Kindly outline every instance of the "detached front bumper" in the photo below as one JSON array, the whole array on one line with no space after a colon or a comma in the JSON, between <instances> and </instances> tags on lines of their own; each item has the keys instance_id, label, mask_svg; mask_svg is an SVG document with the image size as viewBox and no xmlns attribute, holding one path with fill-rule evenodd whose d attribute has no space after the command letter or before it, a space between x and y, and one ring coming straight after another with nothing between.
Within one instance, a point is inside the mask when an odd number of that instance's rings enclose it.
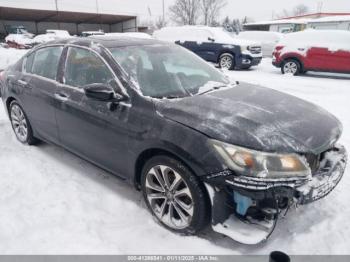
<instances>
[{"instance_id":1,"label":"detached front bumper","mask_svg":"<svg viewBox=\"0 0 350 262\"><path fill-rule=\"evenodd\" d=\"M212 205L212 224L213 230L228 236L237 241L247 244L257 244L267 239L272 233L275 227L280 210L286 209L293 203L304 205L318 200L329 194L337 185L341 179L345 170L347 159L347 152L343 146L337 146L323 153L319 168L315 171L311 177L266 178L260 178L236 175L229 170L206 177L205 184L210 196ZM246 220L249 215L248 209L257 209L271 218L269 221L256 221L253 219Z\"/></svg>"},{"instance_id":2,"label":"detached front bumper","mask_svg":"<svg viewBox=\"0 0 350 262\"><path fill-rule=\"evenodd\" d=\"M296 189L298 196L298 204L307 204L318 200L324 197L330 193L337 185L341 179L344 173L347 161L347 152L343 146L336 146L333 150L325 152L324 158L320 164L320 167L317 171L308 182Z\"/></svg>"}]
</instances>

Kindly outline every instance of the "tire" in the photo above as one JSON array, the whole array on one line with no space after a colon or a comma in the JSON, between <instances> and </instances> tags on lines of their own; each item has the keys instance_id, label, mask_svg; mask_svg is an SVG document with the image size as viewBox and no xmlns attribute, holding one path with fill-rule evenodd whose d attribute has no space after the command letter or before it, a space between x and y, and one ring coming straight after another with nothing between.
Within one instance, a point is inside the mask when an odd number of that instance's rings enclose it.
<instances>
[{"instance_id":1,"label":"tire","mask_svg":"<svg viewBox=\"0 0 350 262\"><path fill-rule=\"evenodd\" d=\"M33 131L27 116L26 115L23 109L19 104L17 101L13 101L10 103L9 110L9 114L12 127L18 141L19 141L24 144L33 145L38 143L38 141L33 135Z\"/></svg>"},{"instance_id":2,"label":"tire","mask_svg":"<svg viewBox=\"0 0 350 262\"><path fill-rule=\"evenodd\" d=\"M294 59L288 59L282 62L281 70L282 74L291 73L289 74L297 75L301 73L302 72L301 67L301 66L300 62Z\"/></svg>"},{"instance_id":3,"label":"tire","mask_svg":"<svg viewBox=\"0 0 350 262\"><path fill-rule=\"evenodd\" d=\"M141 186L145 202L148 208L156 219L166 228L177 233L189 235L195 234L207 226L210 220L210 208L208 198L203 184L200 183L195 175L181 162L171 157L164 155L154 157L147 161L142 170L141 179ZM161 184L156 176L162 180ZM165 180L169 182L167 184Z\"/></svg>"},{"instance_id":4,"label":"tire","mask_svg":"<svg viewBox=\"0 0 350 262\"><path fill-rule=\"evenodd\" d=\"M219 59L219 67L223 69L232 70L234 69L235 65L234 56L228 53L225 53L221 55Z\"/></svg>"},{"instance_id":5,"label":"tire","mask_svg":"<svg viewBox=\"0 0 350 262\"><path fill-rule=\"evenodd\" d=\"M244 66L240 68L243 70L248 70L252 67L250 66Z\"/></svg>"}]
</instances>

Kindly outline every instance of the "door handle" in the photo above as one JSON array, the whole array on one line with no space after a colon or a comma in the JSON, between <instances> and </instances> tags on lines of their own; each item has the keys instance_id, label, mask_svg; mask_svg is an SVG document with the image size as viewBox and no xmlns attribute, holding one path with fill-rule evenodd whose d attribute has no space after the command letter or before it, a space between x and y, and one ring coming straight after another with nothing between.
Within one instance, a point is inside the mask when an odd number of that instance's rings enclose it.
<instances>
[{"instance_id":1,"label":"door handle","mask_svg":"<svg viewBox=\"0 0 350 262\"><path fill-rule=\"evenodd\" d=\"M23 87L29 87L29 86L28 82L25 81L20 79L20 80L17 81L18 84Z\"/></svg>"},{"instance_id":2,"label":"door handle","mask_svg":"<svg viewBox=\"0 0 350 262\"><path fill-rule=\"evenodd\" d=\"M56 99L62 102L63 102L67 101L69 97L65 94L61 93L57 93L54 95Z\"/></svg>"}]
</instances>

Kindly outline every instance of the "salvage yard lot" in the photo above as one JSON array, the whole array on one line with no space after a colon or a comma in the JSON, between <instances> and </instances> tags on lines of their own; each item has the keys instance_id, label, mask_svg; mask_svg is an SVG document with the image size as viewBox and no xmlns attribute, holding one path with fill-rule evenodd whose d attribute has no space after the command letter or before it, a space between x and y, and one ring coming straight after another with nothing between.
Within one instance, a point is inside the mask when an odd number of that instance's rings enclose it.
<instances>
[{"instance_id":1,"label":"salvage yard lot","mask_svg":"<svg viewBox=\"0 0 350 262\"><path fill-rule=\"evenodd\" d=\"M198 237L187 237L174 234L163 228L154 221L143 203L141 194L131 186L58 147L43 143L35 147L23 146L16 140L4 110L1 104L0 109L0 250L2 254L161 254L251 254L259 253L266 254L274 250L281 250L291 254L350 254L350 203L350 172L348 167L339 186L325 199L290 212L285 219L279 221L275 232L266 244L255 246L242 245L208 230ZM271 66L271 59L263 59L262 64L247 71L226 71L227 75L234 80L243 81L268 87L300 97L323 107L339 118L343 124L344 131L340 142L350 149L350 76L337 74L309 73L303 76L294 77L289 75L281 75L280 70Z\"/></svg>"}]
</instances>

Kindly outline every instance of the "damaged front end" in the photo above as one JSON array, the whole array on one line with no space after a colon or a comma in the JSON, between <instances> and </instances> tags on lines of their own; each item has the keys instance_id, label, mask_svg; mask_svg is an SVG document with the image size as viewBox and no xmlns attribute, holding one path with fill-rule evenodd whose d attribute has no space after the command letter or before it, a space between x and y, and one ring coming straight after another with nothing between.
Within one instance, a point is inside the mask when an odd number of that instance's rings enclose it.
<instances>
[{"instance_id":1,"label":"damaged front end","mask_svg":"<svg viewBox=\"0 0 350 262\"><path fill-rule=\"evenodd\" d=\"M347 154L344 147L338 145L312 158L308 156L303 157L310 173L298 171L293 177L293 172L286 172L285 176L278 176L277 173L271 175L268 173L266 161L264 167L266 171L260 171L256 175L248 174L244 172L237 172L237 167L231 168L223 172L205 177L204 181L211 199L212 209L212 227L214 231L224 234L237 241L246 244L257 244L267 239L272 233L280 216L286 214L290 206L298 204L302 205L310 203L322 198L331 192L342 178L345 169L347 158ZM250 164L256 168L257 162L262 158L251 159L247 156L241 153L244 159L242 163ZM236 157L234 156L236 151L231 154L232 158ZM291 164L286 162L286 166L291 166ZM242 160L242 156L236 163Z\"/></svg>"}]
</instances>

